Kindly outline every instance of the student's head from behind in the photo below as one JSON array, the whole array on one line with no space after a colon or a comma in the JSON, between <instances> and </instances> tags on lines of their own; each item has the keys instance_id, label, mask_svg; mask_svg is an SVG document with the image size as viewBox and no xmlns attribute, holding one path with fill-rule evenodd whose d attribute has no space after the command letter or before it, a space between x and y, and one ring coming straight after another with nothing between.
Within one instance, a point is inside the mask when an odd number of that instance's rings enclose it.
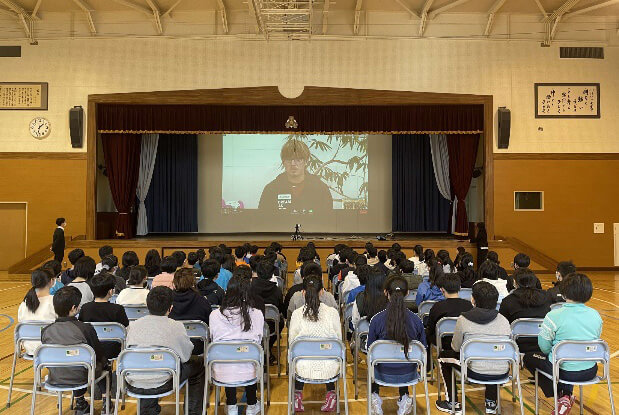
<instances>
[{"instance_id":1,"label":"student's head from behind","mask_svg":"<svg viewBox=\"0 0 619 415\"><path fill-rule=\"evenodd\" d=\"M90 286L94 296L96 298L102 299L112 295L115 287L115 279L113 275L104 271L99 274L93 277L90 282Z\"/></svg>"},{"instance_id":2,"label":"student's head from behind","mask_svg":"<svg viewBox=\"0 0 619 415\"><path fill-rule=\"evenodd\" d=\"M473 256L469 253L464 253L461 258L460 262L458 265L458 270L460 271L464 271L468 269L473 269L474 263Z\"/></svg>"},{"instance_id":3,"label":"student's head from behind","mask_svg":"<svg viewBox=\"0 0 619 415\"><path fill-rule=\"evenodd\" d=\"M301 276L303 278L308 277L306 276L312 275L321 276L322 274L322 270L321 266L313 261L307 261L307 262L303 264L300 270Z\"/></svg>"},{"instance_id":4,"label":"student's head from behind","mask_svg":"<svg viewBox=\"0 0 619 415\"><path fill-rule=\"evenodd\" d=\"M118 266L118 259L115 255L111 254L103 258L103 259L101 263L104 268L111 271L112 270Z\"/></svg>"},{"instance_id":5,"label":"student's head from behind","mask_svg":"<svg viewBox=\"0 0 619 415\"><path fill-rule=\"evenodd\" d=\"M479 273L479 277L482 279L495 280L499 280L499 270L498 265L491 261L486 261L480 266Z\"/></svg>"},{"instance_id":6,"label":"student's head from behind","mask_svg":"<svg viewBox=\"0 0 619 415\"><path fill-rule=\"evenodd\" d=\"M451 274L446 274L442 277L441 282L441 290L444 294L453 295L458 294L461 288L461 279L458 274L450 273Z\"/></svg>"},{"instance_id":7,"label":"student's head from behind","mask_svg":"<svg viewBox=\"0 0 619 415\"><path fill-rule=\"evenodd\" d=\"M280 243L276 242L272 242L270 246L278 253L280 253L281 252L283 247L282 246Z\"/></svg>"},{"instance_id":8,"label":"student's head from behind","mask_svg":"<svg viewBox=\"0 0 619 415\"><path fill-rule=\"evenodd\" d=\"M236 313L240 313L242 322L241 327L244 332L251 330L250 302L251 272L248 267L238 267L229 282L220 309L221 313L225 313L227 309L239 309ZM237 273L236 272L239 268L244 268L249 271L249 276L245 275L245 271Z\"/></svg>"},{"instance_id":9,"label":"student's head from behind","mask_svg":"<svg viewBox=\"0 0 619 415\"><path fill-rule=\"evenodd\" d=\"M388 258L387 253L388 252L384 250L380 250L377 254L379 261L379 262L384 264L387 260Z\"/></svg>"},{"instance_id":10,"label":"student's head from behind","mask_svg":"<svg viewBox=\"0 0 619 415\"><path fill-rule=\"evenodd\" d=\"M259 249L260 248L256 245L251 245L249 249L249 254L253 256L257 254Z\"/></svg>"},{"instance_id":11,"label":"student's head from behind","mask_svg":"<svg viewBox=\"0 0 619 415\"><path fill-rule=\"evenodd\" d=\"M75 265L80 258L84 257L84 251L81 249L77 248L69 252L68 256L69 262L73 265Z\"/></svg>"},{"instance_id":12,"label":"student's head from behind","mask_svg":"<svg viewBox=\"0 0 619 415\"><path fill-rule=\"evenodd\" d=\"M514 258L513 264L514 268L514 269L521 268L528 268L530 264L530 257L527 255L523 253L518 253Z\"/></svg>"},{"instance_id":13,"label":"student's head from behind","mask_svg":"<svg viewBox=\"0 0 619 415\"><path fill-rule=\"evenodd\" d=\"M556 271L556 276L557 280L561 281L568 275L576 272L577 271L576 266L571 262L573 261L563 261L558 263Z\"/></svg>"},{"instance_id":14,"label":"student's head from behind","mask_svg":"<svg viewBox=\"0 0 619 415\"><path fill-rule=\"evenodd\" d=\"M209 250L209 257L219 262L220 266L224 263L225 259L225 254L223 250L219 247L214 247L210 249Z\"/></svg>"},{"instance_id":15,"label":"student's head from behind","mask_svg":"<svg viewBox=\"0 0 619 415\"><path fill-rule=\"evenodd\" d=\"M303 178L311 155L309 147L303 141L293 138L285 143L282 148L280 154L282 165L286 173L289 178Z\"/></svg>"},{"instance_id":16,"label":"student's head from behind","mask_svg":"<svg viewBox=\"0 0 619 415\"><path fill-rule=\"evenodd\" d=\"M174 296L174 292L169 287L165 286L158 286L150 290L147 296L146 300L146 304L150 314L157 316L167 316L171 310L173 304Z\"/></svg>"},{"instance_id":17,"label":"student's head from behind","mask_svg":"<svg viewBox=\"0 0 619 415\"><path fill-rule=\"evenodd\" d=\"M360 284L360 285L364 285L367 283L367 279L369 275L372 271L372 267L366 264L364 264L359 266L356 270L356 274L359 280Z\"/></svg>"},{"instance_id":18,"label":"student's head from behind","mask_svg":"<svg viewBox=\"0 0 619 415\"><path fill-rule=\"evenodd\" d=\"M416 244L413 249L414 251L415 256L420 260L423 260L424 251L422 245Z\"/></svg>"},{"instance_id":19,"label":"student's head from behind","mask_svg":"<svg viewBox=\"0 0 619 415\"><path fill-rule=\"evenodd\" d=\"M79 306L81 301L82 295L79 289L73 286L65 286L55 293L53 297L53 304L55 313L60 317L71 317L76 315L79 311Z\"/></svg>"},{"instance_id":20,"label":"student's head from behind","mask_svg":"<svg viewBox=\"0 0 619 415\"><path fill-rule=\"evenodd\" d=\"M235 256L237 260L242 260L246 254L247 252L246 247L244 246L239 246L235 248Z\"/></svg>"},{"instance_id":21,"label":"student's head from behind","mask_svg":"<svg viewBox=\"0 0 619 415\"><path fill-rule=\"evenodd\" d=\"M163 272L169 273L173 273L176 271L177 267L177 259L171 256L167 256L165 257L164 257L161 263L161 268Z\"/></svg>"},{"instance_id":22,"label":"student's head from behind","mask_svg":"<svg viewBox=\"0 0 619 415\"><path fill-rule=\"evenodd\" d=\"M358 267L363 265L367 265L367 258L363 255L357 255L355 259L355 267Z\"/></svg>"},{"instance_id":23,"label":"student's head from behind","mask_svg":"<svg viewBox=\"0 0 619 415\"><path fill-rule=\"evenodd\" d=\"M538 285L539 281L538 277L528 268L520 268L514 272L513 276L515 285L519 288L528 289L536 289Z\"/></svg>"},{"instance_id":24,"label":"student's head from behind","mask_svg":"<svg viewBox=\"0 0 619 415\"><path fill-rule=\"evenodd\" d=\"M249 258L249 265L253 273L256 273L257 271L257 267L259 262L263 260L265 258L261 255L256 255Z\"/></svg>"},{"instance_id":25,"label":"student's head from behind","mask_svg":"<svg viewBox=\"0 0 619 415\"><path fill-rule=\"evenodd\" d=\"M479 281L474 284L472 290L472 302L475 307L480 308L491 310L495 310L498 302L499 294L497 288L493 285L488 282L483 281Z\"/></svg>"},{"instance_id":26,"label":"student's head from behind","mask_svg":"<svg viewBox=\"0 0 619 415\"><path fill-rule=\"evenodd\" d=\"M108 245L103 245L105 246L100 247L98 251L99 256L101 260L102 260L109 255L113 254L113 247Z\"/></svg>"},{"instance_id":27,"label":"student's head from behind","mask_svg":"<svg viewBox=\"0 0 619 415\"><path fill-rule=\"evenodd\" d=\"M259 278L265 280L270 280L273 276L275 272L275 268L272 262L266 259L262 259L257 263L256 268L256 272Z\"/></svg>"},{"instance_id":28,"label":"student's head from behind","mask_svg":"<svg viewBox=\"0 0 619 415\"><path fill-rule=\"evenodd\" d=\"M86 256L79 259L75 265L74 270L76 277L82 278L88 282L94 275L95 270L96 266L95 260L90 257Z\"/></svg>"},{"instance_id":29,"label":"student's head from behind","mask_svg":"<svg viewBox=\"0 0 619 415\"><path fill-rule=\"evenodd\" d=\"M494 251L488 251L487 258L490 261L498 265L500 264L498 253Z\"/></svg>"},{"instance_id":30,"label":"student's head from behind","mask_svg":"<svg viewBox=\"0 0 619 415\"><path fill-rule=\"evenodd\" d=\"M318 317L320 302L320 295L323 289L322 277L314 275L308 275L303 281L303 293L305 300L305 304L303 312L303 317L311 321L317 321Z\"/></svg>"},{"instance_id":31,"label":"student's head from behind","mask_svg":"<svg viewBox=\"0 0 619 415\"><path fill-rule=\"evenodd\" d=\"M213 259L208 259L202 263L201 270L202 274L205 279L213 280L217 276L220 271L220 266L219 262Z\"/></svg>"},{"instance_id":32,"label":"student's head from behind","mask_svg":"<svg viewBox=\"0 0 619 415\"><path fill-rule=\"evenodd\" d=\"M55 279L60 273L61 273L62 269L61 263L55 260L51 260L44 263L41 268L49 269L53 274Z\"/></svg>"},{"instance_id":33,"label":"student's head from behind","mask_svg":"<svg viewBox=\"0 0 619 415\"><path fill-rule=\"evenodd\" d=\"M392 247L393 251L397 252L401 251L401 246L400 244L396 242L397 243L393 243L391 249Z\"/></svg>"},{"instance_id":34,"label":"student's head from behind","mask_svg":"<svg viewBox=\"0 0 619 415\"><path fill-rule=\"evenodd\" d=\"M453 264L448 251L446 250L439 250L436 255L439 261L442 265L448 265L452 266Z\"/></svg>"},{"instance_id":35,"label":"student's head from behind","mask_svg":"<svg viewBox=\"0 0 619 415\"><path fill-rule=\"evenodd\" d=\"M431 286L435 286L440 287L441 285L441 281L444 275L443 267L436 258L431 258L428 263L429 271L429 279Z\"/></svg>"},{"instance_id":36,"label":"student's head from behind","mask_svg":"<svg viewBox=\"0 0 619 415\"><path fill-rule=\"evenodd\" d=\"M241 265L237 267L236 267L233 272L233 276L237 276L241 278L251 279L252 275L252 272L250 267L246 265Z\"/></svg>"},{"instance_id":37,"label":"student's head from behind","mask_svg":"<svg viewBox=\"0 0 619 415\"><path fill-rule=\"evenodd\" d=\"M372 245L371 247L367 248L368 259L369 258L376 258L377 256L377 252L378 252L377 248Z\"/></svg>"},{"instance_id":38,"label":"student's head from behind","mask_svg":"<svg viewBox=\"0 0 619 415\"><path fill-rule=\"evenodd\" d=\"M188 268L180 268L174 273L173 284L176 292L182 293L188 291L195 291L196 282L196 278L194 273L192 269Z\"/></svg>"},{"instance_id":39,"label":"student's head from behind","mask_svg":"<svg viewBox=\"0 0 619 415\"><path fill-rule=\"evenodd\" d=\"M127 285L134 286L143 286L147 279L147 271L145 267L141 266L133 266L130 271L127 282Z\"/></svg>"},{"instance_id":40,"label":"student's head from behind","mask_svg":"<svg viewBox=\"0 0 619 415\"><path fill-rule=\"evenodd\" d=\"M183 266L187 257L187 256L184 251L174 251L171 256L176 259L177 267L177 268Z\"/></svg>"},{"instance_id":41,"label":"student's head from behind","mask_svg":"<svg viewBox=\"0 0 619 415\"><path fill-rule=\"evenodd\" d=\"M302 247L299 252L297 259L298 262L303 263L310 261L313 261L315 257L315 253L311 248L306 246L307 247Z\"/></svg>"},{"instance_id":42,"label":"student's head from behind","mask_svg":"<svg viewBox=\"0 0 619 415\"><path fill-rule=\"evenodd\" d=\"M569 274L565 277L560 285L560 293L567 302L584 303L588 302L591 298L593 293L593 286L591 280L584 274L576 272Z\"/></svg>"},{"instance_id":43,"label":"student's head from behind","mask_svg":"<svg viewBox=\"0 0 619 415\"><path fill-rule=\"evenodd\" d=\"M158 250L154 249L150 249L147 253L145 257L145 267L149 270L154 270L159 268L161 264L161 257Z\"/></svg>"},{"instance_id":44,"label":"student's head from behind","mask_svg":"<svg viewBox=\"0 0 619 415\"><path fill-rule=\"evenodd\" d=\"M57 218L55 222L57 226L60 226L64 228L66 225L66 219L62 217L58 218Z\"/></svg>"},{"instance_id":45,"label":"student's head from behind","mask_svg":"<svg viewBox=\"0 0 619 415\"><path fill-rule=\"evenodd\" d=\"M121 262L123 267L124 268L132 266L135 266L139 264L139 259L137 255L134 251L127 251L123 253L123 254Z\"/></svg>"},{"instance_id":46,"label":"student's head from behind","mask_svg":"<svg viewBox=\"0 0 619 415\"><path fill-rule=\"evenodd\" d=\"M401 261L400 260L399 267L401 271L401 272L406 274L410 274L414 272L415 267L413 262L406 259L405 259Z\"/></svg>"},{"instance_id":47,"label":"student's head from behind","mask_svg":"<svg viewBox=\"0 0 619 415\"><path fill-rule=\"evenodd\" d=\"M198 257L197 253L193 252L190 252L187 256L187 264L192 267L198 262Z\"/></svg>"},{"instance_id":48,"label":"student's head from behind","mask_svg":"<svg viewBox=\"0 0 619 415\"><path fill-rule=\"evenodd\" d=\"M406 256L404 252L402 251L396 251L393 253L392 260L392 264L395 266L399 266L401 262L405 261L406 260Z\"/></svg>"},{"instance_id":49,"label":"student's head from behind","mask_svg":"<svg viewBox=\"0 0 619 415\"><path fill-rule=\"evenodd\" d=\"M424 252L424 262L429 263L430 260L434 258L435 258L435 252L431 249L426 249Z\"/></svg>"},{"instance_id":50,"label":"student's head from behind","mask_svg":"<svg viewBox=\"0 0 619 415\"><path fill-rule=\"evenodd\" d=\"M34 271L31 275L31 286L24 298L26 306L32 313L35 313L40 304L39 298L36 293L45 290L49 293L49 289L51 289L55 282L55 277L52 270L48 268L41 268Z\"/></svg>"}]
</instances>

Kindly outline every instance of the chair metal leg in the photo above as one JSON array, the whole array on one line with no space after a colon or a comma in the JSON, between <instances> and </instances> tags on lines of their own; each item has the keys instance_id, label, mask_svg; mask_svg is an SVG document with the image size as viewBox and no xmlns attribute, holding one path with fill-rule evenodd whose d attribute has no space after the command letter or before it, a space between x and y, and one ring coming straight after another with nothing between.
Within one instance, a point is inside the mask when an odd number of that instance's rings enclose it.
<instances>
[{"instance_id":1,"label":"chair metal leg","mask_svg":"<svg viewBox=\"0 0 619 415\"><path fill-rule=\"evenodd\" d=\"M417 415L417 411L416 396L416 385L417 384L413 385L412 390L413 393L411 399L412 397L413 405L413 415Z\"/></svg>"},{"instance_id":2,"label":"chair metal leg","mask_svg":"<svg viewBox=\"0 0 619 415\"><path fill-rule=\"evenodd\" d=\"M281 341L280 334L280 326L279 328L280 323L278 320L276 330L277 351L277 362L278 378L282 377L281 376L281 348L280 339Z\"/></svg>"},{"instance_id":3,"label":"chair metal leg","mask_svg":"<svg viewBox=\"0 0 619 415\"><path fill-rule=\"evenodd\" d=\"M120 395L121 391L121 388L122 380L119 376L117 379L117 384L115 394L115 402L114 415L118 415Z\"/></svg>"},{"instance_id":4,"label":"chair metal leg","mask_svg":"<svg viewBox=\"0 0 619 415\"><path fill-rule=\"evenodd\" d=\"M264 378L263 375L260 379L260 400L261 410L261 414L265 415L265 411L264 392Z\"/></svg>"},{"instance_id":5,"label":"chair metal leg","mask_svg":"<svg viewBox=\"0 0 619 415\"><path fill-rule=\"evenodd\" d=\"M90 415L94 415L94 395L95 387L97 387L94 380L94 372L92 375L92 380L90 386Z\"/></svg>"},{"instance_id":6,"label":"chair metal leg","mask_svg":"<svg viewBox=\"0 0 619 415\"><path fill-rule=\"evenodd\" d=\"M427 415L430 415L430 402L428 388L427 379L424 379L424 391L425 395L426 409Z\"/></svg>"},{"instance_id":7,"label":"chair metal leg","mask_svg":"<svg viewBox=\"0 0 619 415\"><path fill-rule=\"evenodd\" d=\"M438 399L440 402L441 398L441 382L442 376L439 359L439 352L437 347L437 362L436 366L437 384L437 389Z\"/></svg>"},{"instance_id":8,"label":"chair metal leg","mask_svg":"<svg viewBox=\"0 0 619 415\"><path fill-rule=\"evenodd\" d=\"M461 390L462 400L461 404L462 410L462 414L466 414L466 410L465 407L466 403L465 388L465 377L463 373L460 374L461 380ZM455 390L454 388L454 395L456 395Z\"/></svg>"},{"instance_id":9,"label":"chair metal leg","mask_svg":"<svg viewBox=\"0 0 619 415\"><path fill-rule=\"evenodd\" d=\"M496 386L497 390L497 414L500 415L501 413L501 395L500 397L501 391L501 385L497 384Z\"/></svg>"},{"instance_id":10,"label":"chair metal leg","mask_svg":"<svg viewBox=\"0 0 619 415\"><path fill-rule=\"evenodd\" d=\"M372 394L371 389L371 377L370 379L371 371L369 365L369 361L368 361L367 382L367 415L373 415L371 412L371 398Z\"/></svg>"},{"instance_id":11,"label":"chair metal leg","mask_svg":"<svg viewBox=\"0 0 619 415\"><path fill-rule=\"evenodd\" d=\"M615 410L613 394L612 388L612 384L610 378L610 370L607 375L607 382L609 394L610 406L612 411L612 415L615 415Z\"/></svg>"},{"instance_id":12,"label":"chair metal leg","mask_svg":"<svg viewBox=\"0 0 619 415\"><path fill-rule=\"evenodd\" d=\"M14 380L15 374L16 363L18 355L18 350L16 347L13 357L11 369L10 383L9 386L7 402L6 407L9 408L11 404L11 399Z\"/></svg>"},{"instance_id":13,"label":"chair metal leg","mask_svg":"<svg viewBox=\"0 0 619 415\"><path fill-rule=\"evenodd\" d=\"M140 399L138 397L136 400L137 409L136 410L136 414L139 415L140 415L141 407L140 403Z\"/></svg>"},{"instance_id":14,"label":"chair metal leg","mask_svg":"<svg viewBox=\"0 0 619 415\"><path fill-rule=\"evenodd\" d=\"M270 351L268 339L267 340L265 345L266 355L266 366L265 364L267 371L266 375L267 379L266 381L267 383L267 405L270 406L271 395L270 374L270 368L269 364L270 358ZM262 378L264 379L265 374L263 369L263 374ZM261 396L261 400L265 400L262 394Z\"/></svg>"},{"instance_id":15,"label":"chair metal leg","mask_svg":"<svg viewBox=\"0 0 619 415\"><path fill-rule=\"evenodd\" d=\"M579 397L580 415L583 415L584 413L583 393L583 386L581 385L579 385Z\"/></svg>"},{"instance_id":16,"label":"chair metal leg","mask_svg":"<svg viewBox=\"0 0 619 415\"><path fill-rule=\"evenodd\" d=\"M355 338L354 362L353 369L353 380L354 386L355 400L358 400L358 365L359 345L357 344L357 340L360 341L360 338ZM369 400L369 395L368 398Z\"/></svg>"},{"instance_id":17,"label":"chair metal leg","mask_svg":"<svg viewBox=\"0 0 619 415\"><path fill-rule=\"evenodd\" d=\"M451 413L454 414L455 412L456 395L455 382L455 373L453 369L452 370L451 375L452 393L451 400L452 404L451 406L452 410ZM463 414L466 412L462 411Z\"/></svg>"},{"instance_id":18,"label":"chair metal leg","mask_svg":"<svg viewBox=\"0 0 619 415\"><path fill-rule=\"evenodd\" d=\"M288 373L287 372L288 380L288 389L287 410L287 415L291 415L291 409L292 403L291 403L294 399L294 385L293 378L292 374ZM287 360L287 367L288 365L288 358Z\"/></svg>"},{"instance_id":19,"label":"chair metal leg","mask_svg":"<svg viewBox=\"0 0 619 415\"><path fill-rule=\"evenodd\" d=\"M33 386L31 404L31 410L30 415L34 415L35 413L36 398L37 390L37 384L36 379L37 375L35 372L35 380Z\"/></svg>"},{"instance_id":20,"label":"chair metal leg","mask_svg":"<svg viewBox=\"0 0 619 415\"><path fill-rule=\"evenodd\" d=\"M339 379L335 381L336 400L336 413L339 415L340 415L341 412L340 407L341 402L340 401L340 384Z\"/></svg>"},{"instance_id":21,"label":"chair metal leg","mask_svg":"<svg viewBox=\"0 0 619 415\"><path fill-rule=\"evenodd\" d=\"M538 415L538 404L539 406L538 397L538 379L539 373L537 369L535 371L535 386L534 390L535 402L535 410L534 415ZM521 399L522 401L522 397L521 395Z\"/></svg>"},{"instance_id":22,"label":"chair metal leg","mask_svg":"<svg viewBox=\"0 0 619 415\"><path fill-rule=\"evenodd\" d=\"M512 402L516 402L516 396L515 389L516 391L515 384L515 378L516 378L515 374L513 374L512 379Z\"/></svg>"},{"instance_id":23,"label":"chair metal leg","mask_svg":"<svg viewBox=\"0 0 619 415\"><path fill-rule=\"evenodd\" d=\"M553 372L552 382L553 380L553 384L554 408L554 413L557 414L558 414L558 387L557 380L554 375L554 373Z\"/></svg>"},{"instance_id":24,"label":"chair metal leg","mask_svg":"<svg viewBox=\"0 0 619 415\"><path fill-rule=\"evenodd\" d=\"M106 376L106 388L105 401L104 406L106 415L110 415L110 406L109 406L111 398L110 393L110 378L111 374L108 373Z\"/></svg>"},{"instance_id":25,"label":"chair metal leg","mask_svg":"<svg viewBox=\"0 0 619 415\"><path fill-rule=\"evenodd\" d=\"M62 392L58 392L57 395L58 404L57 402L58 412L59 413L57 414L62 415L63 410L62 405Z\"/></svg>"},{"instance_id":26,"label":"chair metal leg","mask_svg":"<svg viewBox=\"0 0 619 415\"><path fill-rule=\"evenodd\" d=\"M175 415L180 415L180 386L177 378L177 381L175 385Z\"/></svg>"},{"instance_id":27,"label":"chair metal leg","mask_svg":"<svg viewBox=\"0 0 619 415\"><path fill-rule=\"evenodd\" d=\"M187 415L189 414L189 382L187 382L185 386L184 401L184 414Z\"/></svg>"},{"instance_id":28,"label":"chair metal leg","mask_svg":"<svg viewBox=\"0 0 619 415\"><path fill-rule=\"evenodd\" d=\"M348 415L348 396L346 380L346 366L344 362L343 367L344 372L343 370L342 380L344 392L344 411L345 415ZM370 398L368 395L368 399Z\"/></svg>"},{"instance_id":29,"label":"chair metal leg","mask_svg":"<svg viewBox=\"0 0 619 415\"><path fill-rule=\"evenodd\" d=\"M519 375L519 371L516 373L517 379L518 395L519 399L521 415L524 415L524 405L522 392L520 376Z\"/></svg>"},{"instance_id":30,"label":"chair metal leg","mask_svg":"<svg viewBox=\"0 0 619 415\"><path fill-rule=\"evenodd\" d=\"M218 414L219 400L219 393L220 387L217 385L214 386L215 390L215 397L214 410L214 414L216 415Z\"/></svg>"},{"instance_id":31,"label":"chair metal leg","mask_svg":"<svg viewBox=\"0 0 619 415\"><path fill-rule=\"evenodd\" d=\"M74 410L75 400L75 395L74 391L71 391L70 409L70 410Z\"/></svg>"}]
</instances>

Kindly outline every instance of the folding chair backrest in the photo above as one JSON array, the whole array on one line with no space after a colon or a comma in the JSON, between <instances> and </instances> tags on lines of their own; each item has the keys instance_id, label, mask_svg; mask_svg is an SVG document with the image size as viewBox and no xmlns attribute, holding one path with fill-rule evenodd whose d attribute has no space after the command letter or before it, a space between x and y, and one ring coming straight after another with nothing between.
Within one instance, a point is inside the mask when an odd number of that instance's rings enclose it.
<instances>
[{"instance_id":1,"label":"folding chair backrest","mask_svg":"<svg viewBox=\"0 0 619 415\"><path fill-rule=\"evenodd\" d=\"M294 341L289 347L289 361L291 362L296 359L333 360L337 360L341 362L345 361L346 350L344 345L341 340L336 339L318 338L301 337L294 340Z\"/></svg>"},{"instance_id":2,"label":"folding chair backrest","mask_svg":"<svg viewBox=\"0 0 619 415\"><path fill-rule=\"evenodd\" d=\"M276 276L277 286L278 288L283 289L284 285L284 279L282 277L278 276Z\"/></svg>"},{"instance_id":3,"label":"folding chair backrest","mask_svg":"<svg viewBox=\"0 0 619 415\"><path fill-rule=\"evenodd\" d=\"M539 318L523 318L519 319L515 319L511 324L512 339L516 340L521 337L537 337L539 333L544 320Z\"/></svg>"},{"instance_id":4,"label":"folding chair backrest","mask_svg":"<svg viewBox=\"0 0 619 415\"><path fill-rule=\"evenodd\" d=\"M90 323L94 328L100 341L114 341L118 342L122 345L126 344L125 343L127 334L126 329L122 324L114 322L94 322Z\"/></svg>"},{"instance_id":5,"label":"folding chair backrest","mask_svg":"<svg viewBox=\"0 0 619 415\"><path fill-rule=\"evenodd\" d=\"M218 305L211 305L212 312L213 311L218 309L221 307Z\"/></svg>"},{"instance_id":6,"label":"folding chair backrest","mask_svg":"<svg viewBox=\"0 0 619 415\"><path fill-rule=\"evenodd\" d=\"M150 290L152 288L152 284L154 279L154 277L148 277L147 280L147 288Z\"/></svg>"},{"instance_id":7,"label":"folding chair backrest","mask_svg":"<svg viewBox=\"0 0 619 415\"><path fill-rule=\"evenodd\" d=\"M206 352L207 360L207 364L214 363L226 363L249 362L253 362L258 366L262 367L264 363L264 353L262 347L257 343L249 341L221 341L209 344Z\"/></svg>"},{"instance_id":8,"label":"folding chair backrest","mask_svg":"<svg viewBox=\"0 0 619 415\"><path fill-rule=\"evenodd\" d=\"M593 341L562 341L558 343L553 347L552 356L553 363L559 364L564 361L588 361L606 363L610 360L610 353L608 345L604 340L595 340Z\"/></svg>"},{"instance_id":9,"label":"folding chair backrest","mask_svg":"<svg viewBox=\"0 0 619 415\"><path fill-rule=\"evenodd\" d=\"M359 333L368 333L369 331L369 322L367 318L365 317L361 319L360 319L357 325L356 331Z\"/></svg>"},{"instance_id":10,"label":"folding chair backrest","mask_svg":"<svg viewBox=\"0 0 619 415\"><path fill-rule=\"evenodd\" d=\"M116 304L116 301L118 297L118 294L113 294L115 295L112 295L108 301L109 303Z\"/></svg>"},{"instance_id":11,"label":"folding chair backrest","mask_svg":"<svg viewBox=\"0 0 619 415\"><path fill-rule=\"evenodd\" d=\"M118 357L117 362L117 371L119 374L125 371L136 372L140 372L159 373L164 372L169 374L176 373L180 376L180 358L174 351L168 348L129 348L122 351Z\"/></svg>"},{"instance_id":12,"label":"folding chair backrest","mask_svg":"<svg viewBox=\"0 0 619 415\"><path fill-rule=\"evenodd\" d=\"M408 293L404 299L404 302L416 302L417 290L409 290Z\"/></svg>"},{"instance_id":13,"label":"folding chair backrest","mask_svg":"<svg viewBox=\"0 0 619 415\"><path fill-rule=\"evenodd\" d=\"M24 321L17 324L14 331L14 337L15 343L24 341L29 340L41 340L41 333L44 328L53 323L52 321Z\"/></svg>"},{"instance_id":14,"label":"folding chair backrest","mask_svg":"<svg viewBox=\"0 0 619 415\"><path fill-rule=\"evenodd\" d=\"M426 364L427 354L425 347L418 341L412 341L409 343L408 360L404 353L404 346L398 342L386 340L380 340L373 342L368 351L368 366L371 366L377 363L393 362L404 363L417 363L425 365Z\"/></svg>"},{"instance_id":15,"label":"folding chair backrest","mask_svg":"<svg viewBox=\"0 0 619 415\"><path fill-rule=\"evenodd\" d=\"M34 354L35 382L39 380L40 369L54 367L81 367L86 368L90 371L95 368L95 352L90 346L85 344L71 345L62 345L42 344L36 350Z\"/></svg>"},{"instance_id":16,"label":"folding chair backrest","mask_svg":"<svg viewBox=\"0 0 619 415\"><path fill-rule=\"evenodd\" d=\"M265 314L264 319L268 321L270 321L279 322L280 318L280 313L278 308L274 305L270 304L266 304L265 307Z\"/></svg>"},{"instance_id":17,"label":"folding chair backrest","mask_svg":"<svg viewBox=\"0 0 619 415\"><path fill-rule=\"evenodd\" d=\"M461 288L459 292L459 298L467 300L470 300L472 297L472 289L470 288Z\"/></svg>"},{"instance_id":18,"label":"folding chair backrest","mask_svg":"<svg viewBox=\"0 0 619 415\"><path fill-rule=\"evenodd\" d=\"M423 320L423 317L428 315L429 314L431 309L437 301L433 301L429 300L422 302L419 306L418 310L418 314Z\"/></svg>"},{"instance_id":19,"label":"folding chair backrest","mask_svg":"<svg viewBox=\"0 0 619 415\"><path fill-rule=\"evenodd\" d=\"M560 302L552 304L551 303L550 309L551 307L551 311L562 308L565 303L566 302Z\"/></svg>"},{"instance_id":20,"label":"folding chair backrest","mask_svg":"<svg viewBox=\"0 0 619 415\"><path fill-rule=\"evenodd\" d=\"M457 317L444 317L437 322L435 330L436 334L436 344L440 347L442 343L441 342L442 338L449 335L453 335L456 327Z\"/></svg>"},{"instance_id":21,"label":"folding chair backrest","mask_svg":"<svg viewBox=\"0 0 619 415\"><path fill-rule=\"evenodd\" d=\"M124 308L127 316L129 320L136 320L149 314L148 308L144 305L124 305Z\"/></svg>"},{"instance_id":22,"label":"folding chair backrest","mask_svg":"<svg viewBox=\"0 0 619 415\"><path fill-rule=\"evenodd\" d=\"M344 306L344 310L343 315L344 320L347 320L352 318L352 312L354 303L349 303Z\"/></svg>"},{"instance_id":23,"label":"folding chair backrest","mask_svg":"<svg viewBox=\"0 0 619 415\"><path fill-rule=\"evenodd\" d=\"M514 341L504 336L498 336L494 337L488 336L487 337L472 339L465 341L461 347L460 354L461 362L466 363L471 360L489 360L504 361L519 362L520 357L517 345Z\"/></svg>"},{"instance_id":24,"label":"folding chair backrest","mask_svg":"<svg viewBox=\"0 0 619 415\"><path fill-rule=\"evenodd\" d=\"M208 325L202 321L196 320L181 320L184 326L187 334L190 338L199 339L204 341L208 341L210 337L210 333Z\"/></svg>"}]
</instances>

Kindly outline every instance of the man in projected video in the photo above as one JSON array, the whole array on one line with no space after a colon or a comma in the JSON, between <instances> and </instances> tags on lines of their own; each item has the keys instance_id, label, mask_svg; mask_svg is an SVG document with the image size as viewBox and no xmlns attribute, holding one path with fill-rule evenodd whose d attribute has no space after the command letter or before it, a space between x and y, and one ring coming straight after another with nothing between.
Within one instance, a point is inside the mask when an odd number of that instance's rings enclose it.
<instances>
[{"instance_id":1,"label":"man in projected video","mask_svg":"<svg viewBox=\"0 0 619 415\"><path fill-rule=\"evenodd\" d=\"M328 187L319 177L308 172L307 168L310 157L310 149L305 143L299 140L294 139L286 142L281 149L280 156L284 172L280 174L263 189L258 208L264 211L309 214L332 212L333 204L331 193Z\"/></svg>"}]
</instances>

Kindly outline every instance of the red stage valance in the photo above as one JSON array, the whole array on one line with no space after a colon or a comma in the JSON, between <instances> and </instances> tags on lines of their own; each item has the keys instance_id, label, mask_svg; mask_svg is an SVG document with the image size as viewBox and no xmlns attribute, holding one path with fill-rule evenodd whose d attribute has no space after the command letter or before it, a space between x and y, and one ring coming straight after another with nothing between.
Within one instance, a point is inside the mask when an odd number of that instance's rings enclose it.
<instances>
[{"instance_id":1,"label":"red stage valance","mask_svg":"<svg viewBox=\"0 0 619 415\"><path fill-rule=\"evenodd\" d=\"M122 132L129 133L164 132L184 133L259 132L305 132L320 133L365 132L390 134L395 133L439 133L454 134L479 133L484 130L484 105L430 105L336 106L255 106L233 105L141 105L119 104L97 104L97 128L99 132ZM287 130L284 125L290 114L299 122L297 130Z\"/></svg>"}]
</instances>

